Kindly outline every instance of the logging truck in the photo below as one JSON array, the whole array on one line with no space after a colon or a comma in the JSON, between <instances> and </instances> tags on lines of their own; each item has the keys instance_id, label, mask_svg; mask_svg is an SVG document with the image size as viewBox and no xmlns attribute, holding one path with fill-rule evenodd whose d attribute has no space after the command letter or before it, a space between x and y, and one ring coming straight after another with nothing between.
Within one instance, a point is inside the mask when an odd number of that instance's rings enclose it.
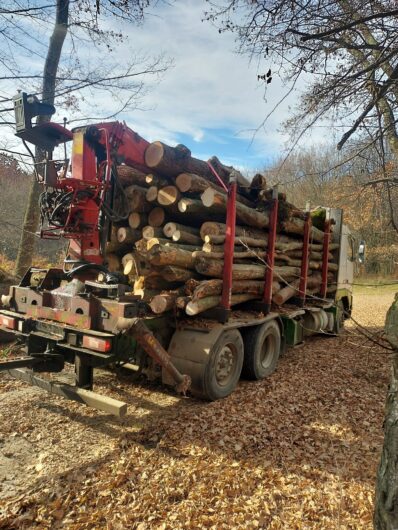
<instances>
[{"instance_id":1,"label":"logging truck","mask_svg":"<svg viewBox=\"0 0 398 530\"><path fill-rule=\"evenodd\" d=\"M43 188L39 203L42 238L65 238L69 245L63 268L29 269L18 285L12 285L0 308L0 330L14 340L18 355L0 363L0 370L50 392L120 416L126 413L126 404L93 392L94 369L108 366L133 369L205 400L215 400L230 395L241 377L256 380L271 376L286 347L301 343L311 334L337 335L351 311L353 267L355 259L354 242L340 209L325 207L301 210L288 202L284 194L267 187L265 176L258 174L249 183L238 171L213 157L208 161L196 160L186 146L169 147L161 142L148 142L122 122L100 123L70 130L50 121L34 126L31 121L34 116L54 114L55 108L21 92L14 99L17 136L47 152L45 160L36 160L37 178ZM75 366L75 384L61 384L47 374L64 370L65 362ZM72 141L71 157L56 161L52 156L55 148Z\"/></svg>"}]
</instances>

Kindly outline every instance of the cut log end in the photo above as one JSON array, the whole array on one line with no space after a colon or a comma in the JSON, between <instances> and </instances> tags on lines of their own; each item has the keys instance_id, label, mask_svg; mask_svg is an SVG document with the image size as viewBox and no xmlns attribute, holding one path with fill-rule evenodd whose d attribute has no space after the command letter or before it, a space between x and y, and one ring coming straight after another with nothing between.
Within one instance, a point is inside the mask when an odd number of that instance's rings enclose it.
<instances>
[{"instance_id":1,"label":"cut log end","mask_svg":"<svg viewBox=\"0 0 398 530\"><path fill-rule=\"evenodd\" d=\"M163 159L164 151L163 144L157 141L150 144L147 148L145 152L145 162L148 167L152 168L156 168Z\"/></svg>"}]
</instances>

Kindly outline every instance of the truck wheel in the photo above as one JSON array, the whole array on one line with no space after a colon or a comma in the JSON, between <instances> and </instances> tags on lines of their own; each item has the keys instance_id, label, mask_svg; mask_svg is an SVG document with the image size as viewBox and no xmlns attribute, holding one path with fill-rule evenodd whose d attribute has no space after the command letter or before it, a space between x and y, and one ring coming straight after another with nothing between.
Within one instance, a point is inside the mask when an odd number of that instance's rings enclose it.
<instances>
[{"instance_id":1,"label":"truck wheel","mask_svg":"<svg viewBox=\"0 0 398 530\"><path fill-rule=\"evenodd\" d=\"M244 347L242 337L238 330L234 329L223 333L211 349L209 356L209 360L204 373L204 381L205 397L210 400L216 400L228 396L235 388L239 380L242 368Z\"/></svg>"},{"instance_id":2,"label":"truck wheel","mask_svg":"<svg viewBox=\"0 0 398 530\"><path fill-rule=\"evenodd\" d=\"M273 320L264 323L260 326L247 329L244 334L244 351L245 351L242 371L242 375L246 378L252 380L257 380L262 379L270 375L275 371L279 358L281 347L281 335L279 326L277 322Z\"/></svg>"},{"instance_id":3,"label":"truck wheel","mask_svg":"<svg viewBox=\"0 0 398 530\"><path fill-rule=\"evenodd\" d=\"M344 320L345 322L344 313L345 309L344 308L344 304L342 300L339 300L336 305L336 318L334 326L334 331L336 335L339 335L344 328Z\"/></svg>"}]
</instances>

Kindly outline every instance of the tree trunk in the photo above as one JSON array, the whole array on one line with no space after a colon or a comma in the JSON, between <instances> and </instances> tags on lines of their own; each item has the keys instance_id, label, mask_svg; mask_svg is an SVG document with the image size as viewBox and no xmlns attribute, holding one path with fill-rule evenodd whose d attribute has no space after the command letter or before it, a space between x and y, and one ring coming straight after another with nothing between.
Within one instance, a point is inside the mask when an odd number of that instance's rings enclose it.
<instances>
[{"instance_id":1,"label":"tree trunk","mask_svg":"<svg viewBox=\"0 0 398 530\"><path fill-rule=\"evenodd\" d=\"M269 226L269 217L268 213L260 212L237 201L236 204L236 221L249 226L257 228L265 228ZM209 186L201 195L201 200L204 206L210 208L216 206L223 212L226 212L227 200L227 195L219 192Z\"/></svg>"},{"instance_id":2,"label":"tree trunk","mask_svg":"<svg viewBox=\"0 0 398 530\"><path fill-rule=\"evenodd\" d=\"M120 227L117 232L117 239L119 243L121 243L128 244L126 243L132 244L141 239L141 231L133 229L129 227Z\"/></svg>"},{"instance_id":3,"label":"tree trunk","mask_svg":"<svg viewBox=\"0 0 398 530\"><path fill-rule=\"evenodd\" d=\"M169 206L177 203L180 198L180 193L177 187L172 185L169 185L159 189L157 196L157 202L162 206Z\"/></svg>"},{"instance_id":4,"label":"tree trunk","mask_svg":"<svg viewBox=\"0 0 398 530\"><path fill-rule=\"evenodd\" d=\"M185 310L188 316L193 316L199 314L205 311L214 307L218 306L221 301L221 296L211 296L209 297L195 300L191 300L186 306ZM248 293L244 294L235 294L231 295L231 306L236 305L251 300L258 298L260 296L257 294L253 294Z\"/></svg>"},{"instance_id":5,"label":"tree trunk","mask_svg":"<svg viewBox=\"0 0 398 530\"><path fill-rule=\"evenodd\" d=\"M176 242L186 243L188 244L195 245L199 247L203 244L202 239L198 236L190 232L182 230L177 230L173 233L172 238L172 240Z\"/></svg>"},{"instance_id":6,"label":"tree trunk","mask_svg":"<svg viewBox=\"0 0 398 530\"><path fill-rule=\"evenodd\" d=\"M194 280L187 282L186 291L192 295L192 301L210 296L220 295L222 293L223 283L223 279L209 279L211 280L198 281ZM233 282L232 287L232 294L254 294L261 295L264 291L264 281L248 280L238 280ZM280 286L278 282L273 282L272 291L276 293L280 290Z\"/></svg>"},{"instance_id":7,"label":"tree trunk","mask_svg":"<svg viewBox=\"0 0 398 530\"><path fill-rule=\"evenodd\" d=\"M142 228L146 226L148 222L148 215L145 213L133 212L129 214L128 221L130 228L135 229L137 229Z\"/></svg>"},{"instance_id":8,"label":"tree trunk","mask_svg":"<svg viewBox=\"0 0 398 530\"><path fill-rule=\"evenodd\" d=\"M152 168L161 174L171 177L176 177L181 173L187 172L199 175L218 185L218 181L214 175L206 162L192 157L189 149L182 145L179 145L174 148L160 142L154 142L146 149L145 156L145 161L148 167ZM220 164L218 168L221 179L227 184L230 171Z\"/></svg>"},{"instance_id":9,"label":"tree trunk","mask_svg":"<svg viewBox=\"0 0 398 530\"><path fill-rule=\"evenodd\" d=\"M163 231L161 227L154 227L147 225L149 226L145 226L142 230L142 237L147 240L154 238L162 237L163 235Z\"/></svg>"},{"instance_id":10,"label":"tree trunk","mask_svg":"<svg viewBox=\"0 0 398 530\"><path fill-rule=\"evenodd\" d=\"M147 189L146 194L146 200L150 203L156 202L157 201L158 193L158 187L154 185L152 185Z\"/></svg>"},{"instance_id":11,"label":"tree trunk","mask_svg":"<svg viewBox=\"0 0 398 530\"><path fill-rule=\"evenodd\" d=\"M146 178L146 174L136 169L126 165L121 165L117 167L117 171L118 179L120 183L123 187L127 187L131 185L147 186Z\"/></svg>"},{"instance_id":12,"label":"tree trunk","mask_svg":"<svg viewBox=\"0 0 398 530\"><path fill-rule=\"evenodd\" d=\"M163 229L164 235L167 237L172 238L174 233L178 231L187 232L197 236L199 236L199 229L197 228L192 227L183 225L173 222L170 222L166 223Z\"/></svg>"},{"instance_id":13,"label":"tree trunk","mask_svg":"<svg viewBox=\"0 0 398 530\"><path fill-rule=\"evenodd\" d=\"M387 395L385 409L384 432L384 440L382 452L376 480L376 491L374 521L374 526L376 530L393 530L398 528L398 461L397 457L398 451L398 294L395 294L395 300L387 314L385 328L386 337L396 352L392 357L392 368L391 379Z\"/></svg>"},{"instance_id":14,"label":"tree trunk","mask_svg":"<svg viewBox=\"0 0 398 530\"><path fill-rule=\"evenodd\" d=\"M56 0L56 16L54 28L50 40L43 72L42 97L42 101L50 104L54 104L56 80L57 73L63 45L68 30L69 8L69 0ZM35 234L38 228L40 215L38 206L40 194L42 190L36 179L34 179L30 189L19 246L15 267L15 272L18 277L22 277L31 265L35 248L36 238ZM45 152L36 147L35 155L36 161L42 161L45 157ZM37 126L50 120L50 116L39 116L36 121Z\"/></svg>"},{"instance_id":15,"label":"tree trunk","mask_svg":"<svg viewBox=\"0 0 398 530\"><path fill-rule=\"evenodd\" d=\"M136 185L132 185L124 189L126 196L128 200L130 211L137 212L142 212L144 213L149 211L152 207L148 202L146 198L147 193L148 189Z\"/></svg>"},{"instance_id":16,"label":"tree trunk","mask_svg":"<svg viewBox=\"0 0 398 530\"><path fill-rule=\"evenodd\" d=\"M258 264L233 264L233 280L258 279L264 279L265 275L266 266ZM195 269L202 275L214 278L223 278L223 261L203 258L196 258ZM300 268L296 267L282 266L276 266L273 271L287 281L300 275Z\"/></svg>"},{"instance_id":17,"label":"tree trunk","mask_svg":"<svg viewBox=\"0 0 398 530\"><path fill-rule=\"evenodd\" d=\"M190 269L194 269L194 259L191 252L174 247L169 247L162 245L154 245L148 253L148 258L151 264L158 266L165 265L173 265L181 267L185 267Z\"/></svg>"},{"instance_id":18,"label":"tree trunk","mask_svg":"<svg viewBox=\"0 0 398 530\"><path fill-rule=\"evenodd\" d=\"M166 213L164 209L160 207L154 207L150 212L148 216L148 224L151 226L155 227L159 227L163 225L166 221Z\"/></svg>"}]
</instances>

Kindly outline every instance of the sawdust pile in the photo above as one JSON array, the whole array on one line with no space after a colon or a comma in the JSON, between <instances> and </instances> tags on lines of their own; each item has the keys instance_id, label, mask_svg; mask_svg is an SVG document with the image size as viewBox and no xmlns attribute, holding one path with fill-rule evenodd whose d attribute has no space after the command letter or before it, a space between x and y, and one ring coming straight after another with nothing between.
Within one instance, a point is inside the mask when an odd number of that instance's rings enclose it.
<instances>
[{"instance_id":1,"label":"sawdust pile","mask_svg":"<svg viewBox=\"0 0 398 530\"><path fill-rule=\"evenodd\" d=\"M21 435L18 430L22 425L33 451L38 429L44 438L39 441L41 451L51 453L53 463L46 471L46 458L32 480L10 496L3 496L0 528L137 529L258 529L296 529L371 528L375 475L382 442L383 407L389 372L389 358L377 347L365 342L352 326L341 338L316 337L299 347L288 351L281 360L278 371L269 379L256 383L243 382L228 399L209 404L167 396L163 389L129 385L126 379L116 385L111 377L100 379L97 389L137 405L130 407L132 418L115 424L106 416L38 393L20 401L21 410L15 410L14 419L2 411L2 436ZM374 328L383 324L385 312L394 295L388 294L381 297L360 295L356 300L356 318ZM2 397L10 391L10 381L2 380ZM40 408L39 401L55 404L53 410ZM146 410L139 423L133 423L133 415ZM46 414L51 422L46 426L38 426L36 422L39 418L44 422ZM50 441L58 436L64 442L58 447ZM86 458L93 446L97 452ZM61 414L67 407L68 412L66 420ZM54 465L58 453L59 471ZM63 419L60 426L54 418Z\"/></svg>"}]
</instances>

